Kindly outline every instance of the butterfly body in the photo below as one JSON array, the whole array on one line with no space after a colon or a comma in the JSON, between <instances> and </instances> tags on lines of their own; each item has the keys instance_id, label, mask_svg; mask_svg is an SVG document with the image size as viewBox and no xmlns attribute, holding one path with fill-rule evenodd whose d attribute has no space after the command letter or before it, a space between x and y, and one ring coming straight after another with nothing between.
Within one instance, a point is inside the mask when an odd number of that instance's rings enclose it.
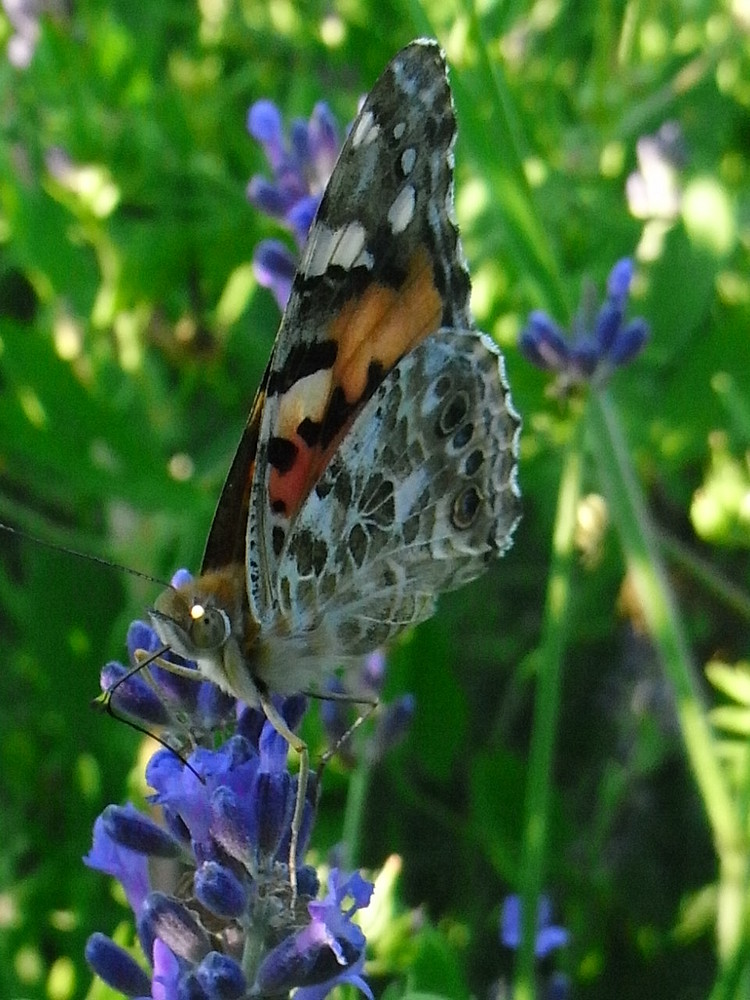
<instances>
[{"instance_id":1,"label":"butterfly body","mask_svg":"<svg viewBox=\"0 0 750 1000\"><path fill-rule=\"evenodd\" d=\"M162 594L151 615L160 637L225 690L253 704L265 704L269 693L287 694L319 688L326 677L433 614L437 595L474 579L509 546L519 513L516 461L519 421L510 399L502 358L493 342L475 329L469 309L470 284L453 215L453 149L456 127L443 54L435 42L418 41L399 52L375 84L352 127L313 223L272 354L217 508L199 578Z\"/></svg>"}]
</instances>

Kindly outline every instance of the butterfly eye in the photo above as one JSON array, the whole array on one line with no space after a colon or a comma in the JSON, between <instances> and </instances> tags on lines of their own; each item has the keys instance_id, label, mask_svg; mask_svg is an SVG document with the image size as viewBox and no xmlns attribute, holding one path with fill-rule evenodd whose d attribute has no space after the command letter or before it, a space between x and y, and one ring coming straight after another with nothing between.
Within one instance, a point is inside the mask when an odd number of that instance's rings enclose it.
<instances>
[{"instance_id":1,"label":"butterfly eye","mask_svg":"<svg viewBox=\"0 0 750 1000\"><path fill-rule=\"evenodd\" d=\"M229 617L223 610L215 608L206 608L200 604L194 604L190 610L191 621L189 631L192 642L197 650L212 650L220 648L230 636L231 628Z\"/></svg>"}]
</instances>

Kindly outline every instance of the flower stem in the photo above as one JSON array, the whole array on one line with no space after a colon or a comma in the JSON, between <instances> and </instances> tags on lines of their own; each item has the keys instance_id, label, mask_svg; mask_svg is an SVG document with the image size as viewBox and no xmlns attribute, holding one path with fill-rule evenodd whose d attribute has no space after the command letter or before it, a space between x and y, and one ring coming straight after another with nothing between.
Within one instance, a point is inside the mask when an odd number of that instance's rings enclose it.
<instances>
[{"instance_id":1,"label":"flower stem","mask_svg":"<svg viewBox=\"0 0 750 1000\"><path fill-rule=\"evenodd\" d=\"M342 867L352 871L361 862L362 830L372 770L368 754L363 751L358 754L358 762L349 779L342 830Z\"/></svg>"},{"instance_id":2,"label":"flower stem","mask_svg":"<svg viewBox=\"0 0 750 1000\"><path fill-rule=\"evenodd\" d=\"M531 739L520 883L522 906L522 941L514 987L514 1000L533 1000L535 993L534 977L536 925L539 899L545 880L548 823L552 778L551 774L555 748L562 674L569 621L572 588L571 581L575 560L574 539L582 473L582 419L576 417L574 433L564 458L552 544L552 562L548 580Z\"/></svg>"},{"instance_id":3,"label":"flower stem","mask_svg":"<svg viewBox=\"0 0 750 1000\"><path fill-rule=\"evenodd\" d=\"M588 410L588 430L612 518L618 532L632 583L637 593L650 636L658 651L666 674L674 690L677 715L686 751L712 830L720 865L720 877L717 920L717 943L721 961L728 962L741 946L743 921L737 918L742 911L747 879L747 855L742 826L721 768L712 731L708 722L699 683L688 640L663 567L657 538L631 464L616 411L606 390L591 395Z\"/></svg>"}]
</instances>

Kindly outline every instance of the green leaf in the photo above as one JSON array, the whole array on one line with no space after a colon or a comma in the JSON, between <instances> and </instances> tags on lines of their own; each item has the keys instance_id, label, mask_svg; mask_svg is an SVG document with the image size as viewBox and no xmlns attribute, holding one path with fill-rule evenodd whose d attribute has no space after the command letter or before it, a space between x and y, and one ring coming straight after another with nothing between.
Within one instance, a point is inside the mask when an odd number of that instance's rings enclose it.
<instances>
[{"instance_id":1,"label":"green leaf","mask_svg":"<svg viewBox=\"0 0 750 1000\"><path fill-rule=\"evenodd\" d=\"M750 662L740 662L733 665L726 664L719 661L711 661L705 668L706 675L711 684L718 690L740 704L750 707Z\"/></svg>"},{"instance_id":2,"label":"green leaf","mask_svg":"<svg viewBox=\"0 0 750 1000\"><path fill-rule=\"evenodd\" d=\"M423 995L438 998L450 998L450 1000L468 1000L470 994L464 979L460 963L455 952L450 946L445 937L436 930L428 927L421 931L416 942L416 952L409 973L407 990L405 996L415 998Z\"/></svg>"}]
</instances>

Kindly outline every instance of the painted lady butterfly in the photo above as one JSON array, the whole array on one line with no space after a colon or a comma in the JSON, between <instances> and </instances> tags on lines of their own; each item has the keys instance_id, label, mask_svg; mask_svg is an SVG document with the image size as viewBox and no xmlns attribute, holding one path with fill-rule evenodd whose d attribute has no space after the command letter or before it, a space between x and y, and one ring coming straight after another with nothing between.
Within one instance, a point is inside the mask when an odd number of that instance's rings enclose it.
<instances>
[{"instance_id":1,"label":"painted lady butterfly","mask_svg":"<svg viewBox=\"0 0 750 1000\"><path fill-rule=\"evenodd\" d=\"M492 558L508 549L520 513L515 463L520 422L511 403L501 354L489 338L475 329L469 310L470 284L453 215L453 155L456 127L444 56L436 42L422 39L407 46L388 65L361 108L337 162L310 233L272 354L219 502L206 547L201 575L188 585L162 593L150 615L163 642L198 665L202 675L249 704L262 707L273 724L303 755L300 785L307 774L306 746L287 727L269 696L312 690L337 667L359 658L434 613L437 593L458 587L484 572Z\"/></svg>"}]
</instances>

